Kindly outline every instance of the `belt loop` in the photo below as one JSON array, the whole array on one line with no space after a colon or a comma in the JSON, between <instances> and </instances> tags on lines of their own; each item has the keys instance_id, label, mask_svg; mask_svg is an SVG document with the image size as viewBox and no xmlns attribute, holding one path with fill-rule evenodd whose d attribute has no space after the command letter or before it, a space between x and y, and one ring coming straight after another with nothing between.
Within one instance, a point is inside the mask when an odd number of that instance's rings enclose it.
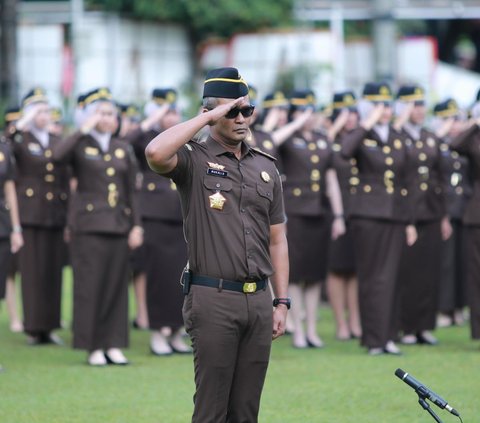
<instances>
[{"instance_id":1,"label":"belt loop","mask_svg":"<svg viewBox=\"0 0 480 423\"><path fill-rule=\"evenodd\" d=\"M222 292L223 286L223 279L219 279L218 292Z\"/></svg>"}]
</instances>

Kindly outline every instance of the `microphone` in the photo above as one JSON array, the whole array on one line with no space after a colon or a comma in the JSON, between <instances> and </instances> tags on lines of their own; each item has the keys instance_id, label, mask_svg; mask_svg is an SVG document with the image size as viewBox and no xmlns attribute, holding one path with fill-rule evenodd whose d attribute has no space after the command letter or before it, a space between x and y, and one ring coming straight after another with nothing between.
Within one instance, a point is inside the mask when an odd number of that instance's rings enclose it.
<instances>
[{"instance_id":1,"label":"microphone","mask_svg":"<svg viewBox=\"0 0 480 423\"><path fill-rule=\"evenodd\" d=\"M428 399L440 408L445 409L455 416L459 417L459 413L453 408L442 398L413 377L408 373L399 368L395 371L395 375L402 380L407 384L414 389L417 394L424 399Z\"/></svg>"}]
</instances>

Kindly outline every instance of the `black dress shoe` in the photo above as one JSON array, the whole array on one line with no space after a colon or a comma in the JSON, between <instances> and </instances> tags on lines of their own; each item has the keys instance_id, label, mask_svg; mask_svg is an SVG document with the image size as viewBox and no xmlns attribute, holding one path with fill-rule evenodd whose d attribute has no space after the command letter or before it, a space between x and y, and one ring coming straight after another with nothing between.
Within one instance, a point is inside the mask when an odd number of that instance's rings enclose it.
<instances>
[{"instance_id":1,"label":"black dress shoe","mask_svg":"<svg viewBox=\"0 0 480 423\"><path fill-rule=\"evenodd\" d=\"M418 333L417 336L417 341L419 344L428 345L436 345L438 344L438 340L430 333L429 332L425 333Z\"/></svg>"},{"instance_id":2,"label":"black dress shoe","mask_svg":"<svg viewBox=\"0 0 480 423\"><path fill-rule=\"evenodd\" d=\"M130 363L128 360L124 361L119 361L113 360L111 356L106 352L104 354L108 365L118 365L122 366L129 365Z\"/></svg>"},{"instance_id":3,"label":"black dress shoe","mask_svg":"<svg viewBox=\"0 0 480 423\"><path fill-rule=\"evenodd\" d=\"M311 341L311 340L307 338L307 344L309 348L315 348L319 349L324 347L324 344L321 340L320 343L316 342L315 343Z\"/></svg>"}]
</instances>

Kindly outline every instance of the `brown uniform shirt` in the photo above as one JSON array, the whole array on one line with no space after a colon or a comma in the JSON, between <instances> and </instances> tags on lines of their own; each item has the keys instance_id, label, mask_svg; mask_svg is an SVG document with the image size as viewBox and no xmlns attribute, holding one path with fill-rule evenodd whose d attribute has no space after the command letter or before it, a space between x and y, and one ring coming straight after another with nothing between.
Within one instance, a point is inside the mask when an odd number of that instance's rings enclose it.
<instances>
[{"instance_id":1,"label":"brown uniform shirt","mask_svg":"<svg viewBox=\"0 0 480 423\"><path fill-rule=\"evenodd\" d=\"M273 273L269 250L270 242L270 225L285 223L285 216L280 178L272 157L251 148L246 143L242 143L242 153L239 161L233 153L228 152L218 143L210 137L203 143L190 142L178 151L178 163L175 169L165 176L170 178L176 183L180 194L184 219L184 231L188 246L189 269L195 274L240 281L266 278Z\"/></svg>"},{"instance_id":2,"label":"brown uniform shirt","mask_svg":"<svg viewBox=\"0 0 480 423\"><path fill-rule=\"evenodd\" d=\"M322 134L315 134L311 141L306 140L301 133L297 132L280 146L279 151L285 177L284 188L287 216L322 216L330 212L330 205L326 193L326 180L325 176L327 169L332 165L332 152L331 147Z\"/></svg>"},{"instance_id":3,"label":"brown uniform shirt","mask_svg":"<svg viewBox=\"0 0 480 423\"><path fill-rule=\"evenodd\" d=\"M18 132L13 135L12 148L15 155L17 176L16 182L20 219L22 225L45 227L63 227L66 223L68 196L69 189L68 184L68 168L66 164L53 158L52 150L63 143L60 138L52 134L49 135L49 146L45 149L31 132L25 132Z\"/></svg>"},{"instance_id":4,"label":"brown uniform shirt","mask_svg":"<svg viewBox=\"0 0 480 423\"><path fill-rule=\"evenodd\" d=\"M414 220L413 208L411 202L411 198L407 198L409 185L408 172L408 164L409 158L403 134L398 133L391 126L387 142L383 143L375 130L367 131L361 126L346 135L342 138L341 151L343 156L348 159L355 158L358 171L358 179L351 181L350 216L380 219L402 222L410 222Z\"/></svg>"},{"instance_id":5,"label":"brown uniform shirt","mask_svg":"<svg viewBox=\"0 0 480 423\"><path fill-rule=\"evenodd\" d=\"M441 219L446 213L446 181L441 170L441 154L438 140L434 134L424 129L421 129L419 138L414 140L406 130L402 131L406 141L409 167L408 168L409 177L411 182L409 192L416 222L423 222Z\"/></svg>"},{"instance_id":6,"label":"brown uniform shirt","mask_svg":"<svg viewBox=\"0 0 480 423\"><path fill-rule=\"evenodd\" d=\"M76 132L53 150L54 158L71 163L74 175L78 181L77 189L71 201L71 224L73 232L119 234L126 235L133 225L141 225L135 182L138 168L131 146L125 142L115 138L111 138L108 151L103 152L95 139L91 136Z\"/></svg>"},{"instance_id":7,"label":"brown uniform shirt","mask_svg":"<svg viewBox=\"0 0 480 423\"><path fill-rule=\"evenodd\" d=\"M470 162L471 173L472 177L473 189L472 195L468 202L464 217L464 223L468 225L480 225L480 128L478 125L474 125L462 133L451 142L451 148L468 157Z\"/></svg>"},{"instance_id":8,"label":"brown uniform shirt","mask_svg":"<svg viewBox=\"0 0 480 423\"><path fill-rule=\"evenodd\" d=\"M172 181L165 178L158 178L157 174L151 170L145 156L145 149L150 141L160 133L155 130L151 130L144 132L139 128L128 136L128 140L131 144L136 156L142 176L142 181L139 194L139 200L140 212L143 219L156 220L162 220L172 222L181 222L182 218L180 201L176 189L176 184Z\"/></svg>"}]
</instances>

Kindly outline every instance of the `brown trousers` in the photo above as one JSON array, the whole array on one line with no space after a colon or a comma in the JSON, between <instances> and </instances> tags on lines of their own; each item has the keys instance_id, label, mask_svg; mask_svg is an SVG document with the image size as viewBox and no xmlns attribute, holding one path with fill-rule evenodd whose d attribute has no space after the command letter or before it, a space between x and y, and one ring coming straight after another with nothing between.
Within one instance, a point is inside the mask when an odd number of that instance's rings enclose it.
<instances>
[{"instance_id":1,"label":"brown trousers","mask_svg":"<svg viewBox=\"0 0 480 423\"><path fill-rule=\"evenodd\" d=\"M36 335L45 332L49 332L60 327L63 254L65 247L62 228L51 228L31 227L25 226L23 230L24 245L19 253L19 262L22 284L22 296L25 332L32 335Z\"/></svg>"},{"instance_id":2,"label":"brown trousers","mask_svg":"<svg viewBox=\"0 0 480 423\"><path fill-rule=\"evenodd\" d=\"M122 235L90 234L74 234L71 245L71 253L74 281L73 347L93 351L99 349L128 347L128 259L129 255L127 237Z\"/></svg>"},{"instance_id":3,"label":"brown trousers","mask_svg":"<svg viewBox=\"0 0 480 423\"><path fill-rule=\"evenodd\" d=\"M395 340L398 336L397 331L399 318L397 276L402 248L405 241L405 224L376 219L352 218L351 223L359 285L359 303L362 328L362 344L368 348L383 348L389 340Z\"/></svg>"},{"instance_id":4,"label":"brown trousers","mask_svg":"<svg viewBox=\"0 0 480 423\"><path fill-rule=\"evenodd\" d=\"M401 331L405 334L415 334L422 331L435 329L436 319L442 254L442 245L440 220L429 222L420 222L416 224L418 238L415 244L409 247L405 244L402 253L399 274L399 284L401 295L400 313L401 317Z\"/></svg>"},{"instance_id":5,"label":"brown trousers","mask_svg":"<svg viewBox=\"0 0 480 423\"><path fill-rule=\"evenodd\" d=\"M480 226L465 226L465 233L467 241L467 261L468 265L467 270L467 292L468 304L470 308L470 313L471 335L472 339L480 339Z\"/></svg>"},{"instance_id":6,"label":"brown trousers","mask_svg":"<svg viewBox=\"0 0 480 423\"><path fill-rule=\"evenodd\" d=\"M268 365L272 336L272 302L270 290L266 289L252 294L247 294L207 287L194 285L184 300L183 313L186 329L191 338L193 348L196 391L194 397L194 411L191 423L257 423L261 395Z\"/></svg>"}]
</instances>

